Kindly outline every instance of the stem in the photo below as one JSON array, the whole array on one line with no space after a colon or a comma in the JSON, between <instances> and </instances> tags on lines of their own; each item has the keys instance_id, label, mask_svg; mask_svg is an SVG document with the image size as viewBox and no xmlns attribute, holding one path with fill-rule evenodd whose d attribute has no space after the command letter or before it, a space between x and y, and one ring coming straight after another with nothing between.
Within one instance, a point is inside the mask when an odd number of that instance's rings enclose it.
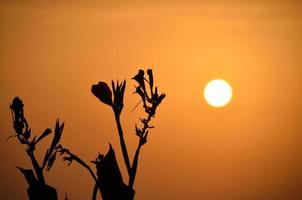
<instances>
[{"instance_id":1,"label":"stem","mask_svg":"<svg viewBox=\"0 0 302 200\"><path fill-rule=\"evenodd\" d=\"M92 169L82 160L77 156L74 154L70 153L71 157L72 155L73 160L74 160L82 166L87 169L93 178L95 182L95 185L93 191L92 200L96 200L98 188L98 180Z\"/></svg>"},{"instance_id":2,"label":"stem","mask_svg":"<svg viewBox=\"0 0 302 200\"><path fill-rule=\"evenodd\" d=\"M98 189L98 185L96 181L93 191L93 193L92 200L96 200Z\"/></svg>"},{"instance_id":3,"label":"stem","mask_svg":"<svg viewBox=\"0 0 302 200\"><path fill-rule=\"evenodd\" d=\"M132 165L131 172L129 179L129 187L131 188L133 187L136 175L138 163L140 150L143 144L139 141L139 143L134 157ZM148 127L148 123L149 123L152 117L153 116L149 114L146 120L146 124L145 122L143 129L142 130L143 136L146 132Z\"/></svg>"},{"instance_id":4,"label":"stem","mask_svg":"<svg viewBox=\"0 0 302 200\"><path fill-rule=\"evenodd\" d=\"M129 177L131 173L131 168L128 154L126 146L123 135L123 132L120 121L120 115L118 113L114 112L115 114L115 118L117 125L119 135L120 143L122 151L123 156L125 163L128 173Z\"/></svg>"},{"instance_id":5,"label":"stem","mask_svg":"<svg viewBox=\"0 0 302 200\"><path fill-rule=\"evenodd\" d=\"M132 188L133 188L135 178L137 169L139 156L140 150L142 146L140 142L139 144L136 151L132 166L131 171L131 173L129 179L129 187Z\"/></svg>"},{"instance_id":6,"label":"stem","mask_svg":"<svg viewBox=\"0 0 302 200\"><path fill-rule=\"evenodd\" d=\"M72 155L73 159L89 171L89 172L95 181L97 185L97 178L90 167L83 161L77 156L73 154Z\"/></svg>"},{"instance_id":7,"label":"stem","mask_svg":"<svg viewBox=\"0 0 302 200\"><path fill-rule=\"evenodd\" d=\"M44 184L45 184L45 180L43 175L43 171L41 167L39 165L35 157L33 152L28 152L28 154L32 162L32 164L33 166L38 179L38 182Z\"/></svg>"},{"instance_id":8,"label":"stem","mask_svg":"<svg viewBox=\"0 0 302 200\"><path fill-rule=\"evenodd\" d=\"M145 122L144 126L142 130L142 132L144 135L148 127L148 123L151 121L152 115L149 114L147 119L146 120L146 124Z\"/></svg>"}]
</instances>

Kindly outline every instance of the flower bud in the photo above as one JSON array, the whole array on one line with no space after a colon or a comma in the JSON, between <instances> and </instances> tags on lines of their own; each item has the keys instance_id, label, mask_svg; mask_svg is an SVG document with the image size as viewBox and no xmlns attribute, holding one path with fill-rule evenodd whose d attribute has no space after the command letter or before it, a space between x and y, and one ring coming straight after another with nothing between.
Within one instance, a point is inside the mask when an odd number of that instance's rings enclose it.
<instances>
[{"instance_id":1,"label":"flower bud","mask_svg":"<svg viewBox=\"0 0 302 200\"><path fill-rule=\"evenodd\" d=\"M111 90L108 85L104 82L100 82L97 84L92 85L91 90L92 93L102 102L108 105L112 106L112 94Z\"/></svg>"}]
</instances>

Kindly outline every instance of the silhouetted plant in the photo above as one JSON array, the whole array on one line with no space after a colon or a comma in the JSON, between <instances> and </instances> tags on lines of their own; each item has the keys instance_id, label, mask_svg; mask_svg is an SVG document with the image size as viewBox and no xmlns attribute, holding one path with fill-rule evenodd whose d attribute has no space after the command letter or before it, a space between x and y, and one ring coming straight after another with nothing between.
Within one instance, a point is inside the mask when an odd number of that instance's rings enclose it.
<instances>
[{"instance_id":1,"label":"silhouetted plant","mask_svg":"<svg viewBox=\"0 0 302 200\"><path fill-rule=\"evenodd\" d=\"M62 155L64 155L63 160L68 161L69 166L74 161L76 162L88 170L95 182L95 185L93 191L92 199L95 200L97 195L97 191L99 190L103 199L106 200L133 200L135 192L133 188L138 164L140 150L143 145L147 143L148 130L155 127L149 125L151 120L154 116L159 105L165 97L165 94L159 94L157 87L154 87L154 83L152 69L147 69L147 79L143 70L139 70L138 74L132 78L139 84L136 87L135 93L139 95L143 104L144 111L148 115L144 118L140 118L141 126L135 125L135 131L139 139L138 145L131 165L122 128L120 117L123 107L124 93L126 85L126 81L120 82L122 83L111 81L112 89L104 82L99 82L98 84L92 85L91 92L103 103L110 106L113 110L117 127L123 157L126 167L128 175L128 184L124 184L121 173L116 160L115 153L111 145L106 155L99 154L96 159L91 162L95 164L96 169L96 173L81 159L67 149L60 146L56 150Z\"/></svg>"},{"instance_id":2,"label":"silhouetted plant","mask_svg":"<svg viewBox=\"0 0 302 200\"><path fill-rule=\"evenodd\" d=\"M59 120L56 121L54 134L53 139L50 146L47 150L44 157L42 164L38 162L35 155L35 151L37 144L53 132L48 127L40 136L36 136L32 137L31 129L30 129L27 121L24 115L24 105L22 101L19 97L15 97L12 102L10 106L13 122L13 126L16 134L8 137L8 139L12 137L17 137L20 143L24 145L28 156L29 156L33 166L33 170L31 169L24 169L18 166L18 168L24 175L26 180L29 185L27 192L30 200L54 200L58 199L56 190L52 187L47 185L44 177L43 172L46 168L47 172L51 169L55 161L57 152L56 149L60 146L59 143L64 127L64 123L60 124Z\"/></svg>"}]
</instances>

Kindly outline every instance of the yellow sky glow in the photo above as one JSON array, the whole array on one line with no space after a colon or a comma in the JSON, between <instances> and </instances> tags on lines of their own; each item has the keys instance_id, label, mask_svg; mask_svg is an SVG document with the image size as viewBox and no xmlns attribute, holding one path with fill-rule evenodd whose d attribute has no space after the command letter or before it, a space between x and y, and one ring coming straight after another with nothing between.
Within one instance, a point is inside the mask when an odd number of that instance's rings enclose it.
<instances>
[{"instance_id":1,"label":"yellow sky glow","mask_svg":"<svg viewBox=\"0 0 302 200\"><path fill-rule=\"evenodd\" d=\"M158 199L253 200L301 200L302 176L302 148L301 144L302 122L302 67L302 18L300 1L241 1L237 0L197 1L137 1L121 3L117 1L0 1L0 82L1 86L0 105L1 126L0 155L1 164L0 177L1 199L24 199L26 194L26 183L15 167L20 166L30 166L23 148L14 140L4 141L13 133L9 103L16 94L24 100L26 115L34 133L38 134L48 127L52 127L57 117L67 122L62 142L88 162L96 157L97 152L106 153L110 141L116 150L121 169L125 172L112 112L107 106L100 104L90 91L90 86L101 80L108 82L113 79L127 79L124 112L121 116L131 159L138 141L133 128L143 112L139 108L130 112L140 99L132 94L134 90L132 78L139 68L153 68L156 83L167 96L152 124L156 127L150 131L147 145L142 149L135 186L137 199L150 200ZM60 199L67 193L70 199L91 199L93 182L87 172L75 165L67 167L59 158L53 171L45 174L50 184L58 189ZM231 83L234 93L231 103L221 109L216 109L201 100L201 92L208 81L220 77ZM42 143L41 149L48 144Z\"/></svg>"}]
</instances>

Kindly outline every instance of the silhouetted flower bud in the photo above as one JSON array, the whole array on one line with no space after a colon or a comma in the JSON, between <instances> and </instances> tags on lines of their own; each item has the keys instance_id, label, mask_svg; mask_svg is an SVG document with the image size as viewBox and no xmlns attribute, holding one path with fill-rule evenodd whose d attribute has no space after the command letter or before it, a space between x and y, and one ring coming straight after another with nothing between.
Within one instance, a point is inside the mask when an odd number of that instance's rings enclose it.
<instances>
[{"instance_id":1,"label":"silhouetted flower bud","mask_svg":"<svg viewBox=\"0 0 302 200\"><path fill-rule=\"evenodd\" d=\"M144 91L145 91L144 75L144 71L140 69L138 72L139 73L132 78L132 79L136 80L140 86L141 86Z\"/></svg>"},{"instance_id":2,"label":"silhouetted flower bud","mask_svg":"<svg viewBox=\"0 0 302 200\"><path fill-rule=\"evenodd\" d=\"M24 107L22 100L18 97L15 97L12 102L11 108L16 114L16 112L18 113L23 111L23 107Z\"/></svg>"},{"instance_id":3,"label":"silhouetted flower bud","mask_svg":"<svg viewBox=\"0 0 302 200\"><path fill-rule=\"evenodd\" d=\"M108 85L104 82L100 82L97 84L92 85L91 90L94 95L102 102L106 104L111 106L113 105L112 100L112 94L111 90Z\"/></svg>"},{"instance_id":4,"label":"silhouetted flower bud","mask_svg":"<svg viewBox=\"0 0 302 200\"><path fill-rule=\"evenodd\" d=\"M153 76L152 69L149 69L148 68L147 73L149 77L149 82L151 93L151 97L153 94Z\"/></svg>"},{"instance_id":5,"label":"silhouetted flower bud","mask_svg":"<svg viewBox=\"0 0 302 200\"><path fill-rule=\"evenodd\" d=\"M139 73L132 78L132 79L136 80L140 85L143 81L144 79L144 71L140 69L138 72Z\"/></svg>"}]
</instances>

